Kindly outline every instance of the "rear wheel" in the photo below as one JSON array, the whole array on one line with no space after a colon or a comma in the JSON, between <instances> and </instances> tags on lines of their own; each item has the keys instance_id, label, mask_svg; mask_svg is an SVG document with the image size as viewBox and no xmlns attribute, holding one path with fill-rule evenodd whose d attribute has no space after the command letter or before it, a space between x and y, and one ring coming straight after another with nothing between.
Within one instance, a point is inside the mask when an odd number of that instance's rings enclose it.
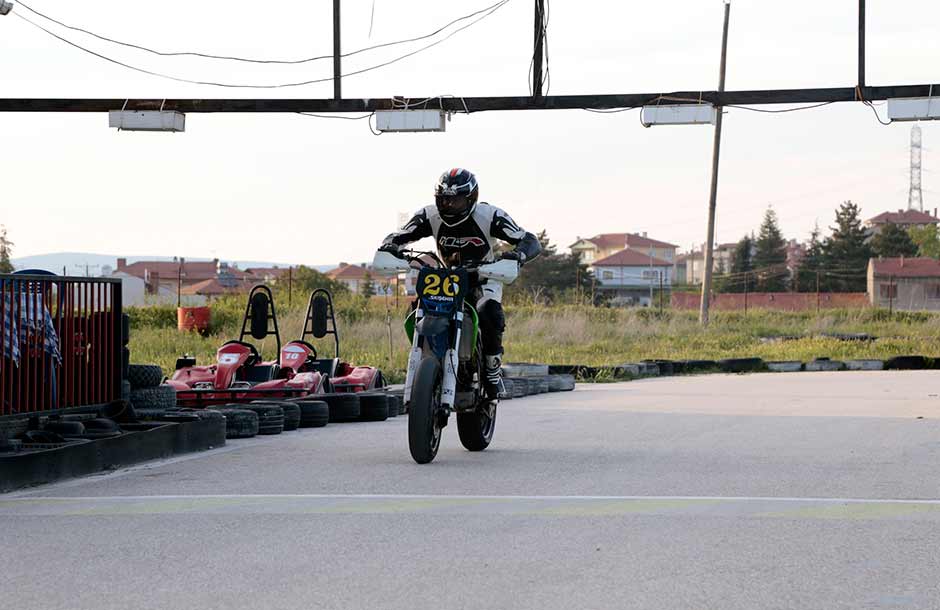
<instances>
[{"instance_id":1,"label":"rear wheel","mask_svg":"<svg viewBox=\"0 0 940 610\"><path fill-rule=\"evenodd\" d=\"M409 449L414 460L421 465L431 462L438 452L441 436L441 430L437 413L440 408L440 400L442 381L442 372L440 364L435 357L426 357L420 362L414 378L409 409Z\"/></svg>"},{"instance_id":2,"label":"rear wheel","mask_svg":"<svg viewBox=\"0 0 940 610\"><path fill-rule=\"evenodd\" d=\"M459 437L462 444L468 451L481 451L486 449L492 441L495 428L496 410L496 404L487 402L472 412L457 414L457 425Z\"/></svg>"}]
</instances>

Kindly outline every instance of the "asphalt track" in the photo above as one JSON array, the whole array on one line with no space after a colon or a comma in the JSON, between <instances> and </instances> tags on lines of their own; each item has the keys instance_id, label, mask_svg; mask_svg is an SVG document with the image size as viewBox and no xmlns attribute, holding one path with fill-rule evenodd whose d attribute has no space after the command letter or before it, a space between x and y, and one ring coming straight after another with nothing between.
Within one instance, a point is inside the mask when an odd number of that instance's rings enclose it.
<instances>
[{"instance_id":1,"label":"asphalt track","mask_svg":"<svg viewBox=\"0 0 940 610\"><path fill-rule=\"evenodd\" d=\"M494 445L484 453L468 454L448 427L437 462L419 467L408 457L406 420L339 425L235 442L214 451L0 496L0 597L3 607L52 609L169 608L390 608L716 608L940 608L940 374L932 372L861 372L665 378L610 385L582 386L574 393L544 395L501 404Z\"/></svg>"}]
</instances>

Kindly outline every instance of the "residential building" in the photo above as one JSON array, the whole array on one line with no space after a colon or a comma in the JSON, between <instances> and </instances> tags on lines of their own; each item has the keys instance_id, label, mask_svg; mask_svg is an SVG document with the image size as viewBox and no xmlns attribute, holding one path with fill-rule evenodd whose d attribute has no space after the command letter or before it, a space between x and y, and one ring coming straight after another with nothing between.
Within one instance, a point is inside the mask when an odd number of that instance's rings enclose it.
<instances>
[{"instance_id":1,"label":"residential building","mask_svg":"<svg viewBox=\"0 0 940 610\"><path fill-rule=\"evenodd\" d=\"M580 238L569 247L571 251L580 255L583 263L591 266L597 261L610 256L626 248L637 251L662 260L675 261L677 246L669 243L649 238L644 231L642 234L630 233L616 233L600 234L590 238Z\"/></svg>"},{"instance_id":2,"label":"residential building","mask_svg":"<svg viewBox=\"0 0 940 610\"><path fill-rule=\"evenodd\" d=\"M906 310L940 310L940 261L930 258L900 258L873 258L869 260L867 288L869 300L873 306Z\"/></svg>"},{"instance_id":3,"label":"residential building","mask_svg":"<svg viewBox=\"0 0 940 610\"><path fill-rule=\"evenodd\" d=\"M246 268L244 273L257 283L276 283L281 280L287 281L289 275L291 271L291 267L260 267Z\"/></svg>"},{"instance_id":4,"label":"residential building","mask_svg":"<svg viewBox=\"0 0 940 610\"><path fill-rule=\"evenodd\" d=\"M650 289L658 293L661 287L666 290L671 287L674 275L673 262L653 257L631 249L627 248L594 262L593 268L597 282L597 289L607 293L615 303L633 305L650 306Z\"/></svg>"},{"instance_id":5,"label":"residential building","mask_svg":"<svg viewBox=\"0 0 940 610\"><path fill-rule=\"evenodd\" d=\"M704 283L704 256L704 244L701 249L680 255L676 259L676 284L700 284ZM731 243L717 244L713 250L713 273L730 273L737 244L732 242Z\"/></svg>"},{"instance_id":6,"label":"residential building","mask_svg":"<svg viewBox=\"0 0 940 610\"><path fill-rule=\"evenodd\" d=\"M879 234L886 224L893 224L905 229L915 227L936 226L940 221L935 207L933 215L916 210L907 210L899 209L898 212L885 212L874 217L866 221L865 224L870 229L872 234Z\"/></svg>"},{"instance_id":7,"label":"residential building","mask_svg":"<svg viewBox=\"0 0 940 610\"><path fill-rule=\"evenodd\" d=\"M227 288L244 288L246 284L250 284L250 278L242 271L233 266L215 259L211 261L187 261L183 259L175 259L171 261L137 261L128 265L126 258L118 258L115 272L144 279L148 294L157 294L169 290L175 294L178 286L186 287L212 279L217 280Z\"/></svg>"}]
</instances>

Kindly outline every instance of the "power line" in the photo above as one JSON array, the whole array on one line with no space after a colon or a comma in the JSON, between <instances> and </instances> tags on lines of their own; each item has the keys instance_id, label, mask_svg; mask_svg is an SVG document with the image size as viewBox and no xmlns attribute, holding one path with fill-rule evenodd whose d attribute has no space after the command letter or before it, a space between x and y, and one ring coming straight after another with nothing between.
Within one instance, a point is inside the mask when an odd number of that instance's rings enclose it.
<instances>
[{"instance_id":1,"label":"power line","mask_svg":"<svg viewBox=\"0 0 940 610\"><path fill-rule=\"evenodd\" d=\"M333 55L318 56L294 60L259 59L234 56L218 55L193 51L160 51L142 45L126 42L102 35L81 27L68 24L30 7L26 4L18 1L18 4L33 13L64 28L89 35L103 41L165 57L180 56L189 56L221 60L263 64L282 64L291 65L307 63L321 60L332 59ZM340 55L344 58L377 49L426 40L433 37L454 25L496 8L511 0L501 0L494 4L474 12L459 17L438 28L431 33L412 38L374 45L356 50ZM370 21L370 38L373 25Z\"/></svg>"},{"instance_id":2,"label":"power line","mask_svg":"<svg viewBox=\"0 0 940 610\"><path fill-rule=\"evenodd\" d=\"M302 86L319 83L333 81L333 77L314 79L304 81L266 85L238 84L209 81L192 80L149 70L125 63L86 48L57 34L27 18L19 14L13 13L19 18L59 40L84 52L104 60L134 71L171 80L190 84L214 86L228 88L275 89ZM481 16L444 37L434 42L408 53L382 63L341 75L343 77L358 75L388 66L423 52L448 40L458 33L474 25L497 11L512 0L502 0Z\"/></svg>"},{"instance_id":3,"label":"power line","mask_svg":"<svg viewBox=\"0 0 940 610\"><path fill-rule=\"evenodd\" d=\"M770 110L738 105L729 105L725 107L735 108L749 111L774 114L794 112L814 109L832 104L835 102L824 102L822 103L795 108L776 110Z\"/></svg>"}]
</instances>

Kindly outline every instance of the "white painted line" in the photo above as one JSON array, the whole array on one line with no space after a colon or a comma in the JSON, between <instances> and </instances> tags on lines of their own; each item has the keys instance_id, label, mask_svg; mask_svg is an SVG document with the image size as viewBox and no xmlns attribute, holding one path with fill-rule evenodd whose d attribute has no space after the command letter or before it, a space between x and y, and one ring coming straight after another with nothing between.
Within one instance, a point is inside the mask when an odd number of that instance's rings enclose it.
<instances>
[{"instance_id":1,"label":"white painted line","mask_svg":"<svg viewBox=\"0 0 940 610\"><path fill-rule=\"evenodd\" d=\"M634 501L704 501L749 503L768 502L845 504L899 504L940 505L940 499L918 499L811 497L700 496L647 496L625 495L581 495L567 496L545 495L484 495L386 494L196 494L190 495L84 496L31 496L23 499L34 503L38 501L101 502L168 500L239 499L251 500L278 499L372 500L439 500L462 501ZM0 504L16 502L19 498L12 496L0 497Z\"/></svg>"}]
</instances>

